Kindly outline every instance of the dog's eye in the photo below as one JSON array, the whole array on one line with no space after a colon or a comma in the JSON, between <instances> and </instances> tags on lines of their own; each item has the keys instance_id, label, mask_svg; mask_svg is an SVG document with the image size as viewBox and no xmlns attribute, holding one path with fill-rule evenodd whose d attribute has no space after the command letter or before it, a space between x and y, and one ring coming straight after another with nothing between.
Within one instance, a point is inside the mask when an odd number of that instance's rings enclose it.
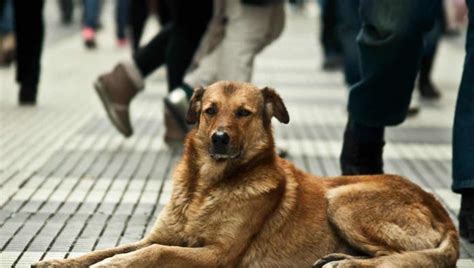
<instances>
[{"instance_id":1,"label":"dog's eye","mask_svg":"<svg viewBox=\"0 0 474 268\"><path fill-rule=\"evenodd\" d=\"M217 113L217 109L214 107L210 107L206 109L205 112L206 114L211 115L215 115Z\"/></svg>"},{"instance_id":2,"label":"dog's eye","mask_svg":"<svg viewBox=\"0 0 474 268\"><path fill-rule=\"evenodd\" d=\"M239 117L245 117L251 115L251 112L248 110L242 108L240 109L236 112L236 115Z\"/></svg>"}]
</instances>

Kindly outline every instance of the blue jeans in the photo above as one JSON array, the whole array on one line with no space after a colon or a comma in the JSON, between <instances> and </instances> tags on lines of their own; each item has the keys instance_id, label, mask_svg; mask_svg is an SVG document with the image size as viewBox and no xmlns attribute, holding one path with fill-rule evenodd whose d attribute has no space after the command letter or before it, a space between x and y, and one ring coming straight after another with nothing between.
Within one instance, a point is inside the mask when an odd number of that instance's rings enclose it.
<instances>
[{"instance_id":1,"label":"blue jeans","mask_svg":"<svg viewBox=\"0 0 474 268\"><path fill-rule=\"evenodd\" d=\"M118 39L122 39L126 37L126 33L125 33L128 22L128 13L129 1L127 0L117 0L116 7L116 34Z\"/></svg>"},{"instance_id":2,"label":"blue jeans","mask_svg":"<svg viewBox=\"0 0 474 268\"><path fill-rule=\"evenodd\" d=\"M0 35L5 35L13 32L14 30L14 24L13 5L12 0L5 0L2 14L0 14Z\"/></svg>"},{"instance_id":3,"label":"blue jeans","mask_svg":"<svg viewBox=\"0 0 474 268\"><path fill-rule=\"evenodd\" d=\"M468 188L474 189L474 0L467 0L469 8L469 24L466 47L466 55L463 76L458 96L455 115L453 139L453 183L452 188L456 193Z\"/></svg>"},{"instance_id":4,"label":"blue jeans","mask_svg":"<svg viewBox=\"0 0 474 268\"><path fill-rule=\"evenodd\" d=\"M85 27L89 27L93 29L97 29L100 11L100 0L83 0L84 14L83 22L84 26Z\"/></svg>"}]
</instances>

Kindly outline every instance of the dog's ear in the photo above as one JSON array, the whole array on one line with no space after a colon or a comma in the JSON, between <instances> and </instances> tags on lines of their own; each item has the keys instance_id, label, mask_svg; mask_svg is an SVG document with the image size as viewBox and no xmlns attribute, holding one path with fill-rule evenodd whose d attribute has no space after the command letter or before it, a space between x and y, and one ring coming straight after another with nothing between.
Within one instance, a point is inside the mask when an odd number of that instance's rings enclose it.
<instances>
[{"instance_id":1,"label":"dog's ear","mask_svg":"<svg viewBox=\"0 0 474 268\"><path fill-rule=\"evenodd\" d=\"M276 90L266 87L261 90L264 100L265 109L265 113L269 121L274 115L280 122L287 124L290 120L288 112L284 103L280 96L274 91Z\"/></svg>"},{"instance_id":2,"label":"dog's ear","mask_svg":"<svg viewBox=\"0 0 474 268\"><path fill-rule=\"evenodd\" d=\"M191 98L190 104L188 110L186 118L186 122L189 124L194 124L198 122L200 113L201 112L202 104L201 104L205 89L201 87L199 88L194 90L194 92Z\"/></svg>"}]
</instances>

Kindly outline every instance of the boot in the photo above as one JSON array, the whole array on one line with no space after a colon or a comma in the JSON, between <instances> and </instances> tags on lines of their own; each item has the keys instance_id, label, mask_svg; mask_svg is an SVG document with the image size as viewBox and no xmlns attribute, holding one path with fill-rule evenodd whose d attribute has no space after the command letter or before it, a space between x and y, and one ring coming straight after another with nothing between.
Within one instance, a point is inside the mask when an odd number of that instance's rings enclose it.
<instances>
[{"instance_id":1,"label":"boot","mask_svg":"<svg viewBox=\"0 0 474 268\"><path fill-rule=\"evenodd\" d=\"M137 93L144 88L144 83L140 73L133 63L120 63L114 68L112 72L101 75L96 81L94 85L95 89L98 94L111 121L118 131L126 137L130 137L133 133L133 129L130 121L129 108L130 103Z\"/></svg>"},{"instance_id":2,"label":"boot","mask_svg":"<svg viewBox=\"0 0 474 268\"><path fill-rule=\"evenodd\" d=\"M421 62L419 79L418 83L418 87L421 97L425 99L431 100L435 100L440 98L441 97L441 93L439 91L434 85L430 77L433 64L433 61L434 57L426 56L422 58Z\"/></svg>"},{"instance_id":3,"label":"boot","mask_svg":"<svg viewBox=\"0 0 474 268\"><path fill-rule=\"evenodd\" d=\"M469 189L462 192L461 197L461 207L459 215L459 228L460 236L466 239L471 243L474 243L474 189Z\"/></svg>"},{"instance_id":4,"label":"boot","mask_svg":"<svg viewBox=\"0 0 474 268\"><path fill-rule=\"evenodd\" d=\"M30 85L22 84L20 88L19 97L19 105L22 106L35 106L36 104L37 90L37 86L35 85Z\"/></svg>"},{"instance_id":5,"label":"boot","mask_svg":"<svg viewBox=\"0 0 474 268\"><path fill-rule=\"evenodd\" d=\"M383 148L385 144L382 133L382 138L367 141L357 137L354 132L351 126L351 121L349 120L344 133L344 137L343 146L340 158L340 162L342 175L360 175L383 174Z\"/></svg>"}]
</instances>

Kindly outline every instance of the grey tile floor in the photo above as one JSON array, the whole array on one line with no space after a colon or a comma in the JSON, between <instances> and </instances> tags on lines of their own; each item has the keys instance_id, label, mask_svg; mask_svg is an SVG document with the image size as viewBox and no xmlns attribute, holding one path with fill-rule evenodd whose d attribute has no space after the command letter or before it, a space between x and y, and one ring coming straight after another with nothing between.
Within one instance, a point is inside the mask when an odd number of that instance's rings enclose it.
<instances>
[{"instance_id":1,"label":"grey tile floor","mask_svg":"<svg viewBox=\"0 0 474 268\"><path fill-rule=\"evenodd\" d=\"M143 236L170 196L170 171L180 155L180 150L171 148L162 142L162 99L166 90L164 71L160 70L147 80L147 90L134 101L132 108L135 136L125 140L109 124L91 85L98 74L111 68L117 61L128 57L128 51L116 48L113 41L113 26L110 18L104 16L105 29L99 35L99 50L87 51L83 48L77 28L60 29L53 16L48 16L48 39L44 53L42 81L38 107L22 108L17 106L13 69L0 69L0 267L26 267L38 259L74 256L92 250L137 240ZM291 121L290 126L274 124L278 143L289 150L291 160L304 169L320 175L339 175L337 158L340 150L342 133L346 119L345 105L347 93L340 73L325 73L320 70L321 49L317 43L317 10L312 5L303 13L288 12L287 27L280 40L264 51L256 63L254 83L275 88L281 93L290 111ZM463 62L462 40L449 40L442 43L434 74L435 80L443 92L443 99L437 103L422 103L422 112L399 127L389 129L387 135L386 166L387 172L402 174L437 195L444 204L455 222L459 207L459 197L450 191L451 175L451 132L454 104ZM462 240L462 255L458 267L474 267L474 246ZM48 1L46 13L55 13L54 1Z\"/></svg>"}]
</instances>

